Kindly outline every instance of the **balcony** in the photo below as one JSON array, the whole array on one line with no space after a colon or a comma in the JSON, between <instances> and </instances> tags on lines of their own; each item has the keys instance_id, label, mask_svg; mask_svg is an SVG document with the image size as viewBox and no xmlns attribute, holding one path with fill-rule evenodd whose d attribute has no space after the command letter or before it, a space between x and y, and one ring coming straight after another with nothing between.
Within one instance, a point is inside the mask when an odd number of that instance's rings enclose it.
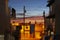
<instances>
[{"instance_id":1,"label":"balcony","mask_svg":"<svg viewBox=\"0 0 60 40\"><path fill-rule=\"evenodd\" d=\"M51 15L50 15L45 18L50 18L48 19L52 18L55 18L55 14Z\"/></svg>"},{"instance_id":2,"label":"balcony","mask_svg":"<svg viewBox=\"0 0 60 40\"><path fill-rule=\"evenodd\" d=\"M54 0L49 0L47 5L48 7L54 3Z\"/></svg>"}]
</instances>

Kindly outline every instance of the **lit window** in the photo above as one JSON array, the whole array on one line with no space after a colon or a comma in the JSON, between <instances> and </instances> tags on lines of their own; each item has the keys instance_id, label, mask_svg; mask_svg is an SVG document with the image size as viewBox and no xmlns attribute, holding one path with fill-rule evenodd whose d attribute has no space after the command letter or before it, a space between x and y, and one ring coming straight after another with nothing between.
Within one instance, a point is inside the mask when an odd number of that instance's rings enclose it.
<instances>
[{"instance_id":1,"label":"lit window","mask_svg":"<svg viewBox=\"0 0 60 40\"><path fill-rule=\"evenodd\" d=\"M26 27L25 25L25 30L30 30L30 26L28 24Z\"/></svg>"},{"instance_id":2,"label":"lit window","mask_svg":"<svg viewBox=\"0 0 60 40\"><path fill-rule=\"evenodd\" d=\"M25 38L29 38L30 36L30 31L25 31Z\"/></svg>"}]
</instances>

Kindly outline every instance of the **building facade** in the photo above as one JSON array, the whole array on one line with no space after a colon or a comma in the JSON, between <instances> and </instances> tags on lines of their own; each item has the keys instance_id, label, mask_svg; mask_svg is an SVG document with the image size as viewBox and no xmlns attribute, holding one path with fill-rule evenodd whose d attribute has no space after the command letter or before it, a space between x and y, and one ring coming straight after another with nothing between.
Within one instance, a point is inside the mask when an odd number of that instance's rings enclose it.
<instances>
[{"instance_id":1,"label":"building facade","mask_svg":"<svg viewBox=\"0 0 60 40\"><path fill-rule=\"evenodd\" d=\"M5 36L9 33L5 33L9 31L10 27L10 15L8 11L8 0L0 0L0 37L2 37L0 40L6 40L5 37L7 38L7 36Z\"/></svg>"},{"instance_id":2,"label":"building facade","mask_svg":"<svg viewBox=\"0 0 60 40\"><path fill-rule=\"evenodd\" d=\"M52 24L56 24L54 23L55 21L55 10L54 12L55 8L54 10L55 6L54 8L55 4L55 0L48 0L48 5L47 5L49 8L49 16L45 18L49 19L49 24L52 25L52 29L54 32L55 30L55 25Z\"/></svg>"},{"instance_id":3,"label":"building facade","mask_svg":"<svg viewBox=\"0 0 60 40\"><path fill-rule=\"evenodd\" d=\"M14 30L15 30L17 25L21 25L22 29L21 28L21 33L20 37L21 35L21 40L37 40L35 39L39 40L44 37L42 36L44 33L44 18L41 16L34 16L32 17L26 17L25 20L25 24L24 26L23 21L24 23L23 18L12 19L11 22L13 31Z\"/></svg>"},{"instance_id":4,"label":"building facade","mask_svg":"<svg viewBox=\"0 0 60 40\"><path fill-rule=\"evenodd\" d=\"M60 26L60 22L59 21L60 20L59 16L60 17L60 8L59 8L60 6L59 5L60 5L60 0L48 0L49 3L48 4L47 6L50 8L50 18L49 19L51 19L53 25L53 27L55 31L55 34L56 36L55 37L56 37L56 40L59 40L60 39L60 32L59 29L60 27L59 26ZM52 19L51 18L52 18Z\"/></svg>"}]
</instances>

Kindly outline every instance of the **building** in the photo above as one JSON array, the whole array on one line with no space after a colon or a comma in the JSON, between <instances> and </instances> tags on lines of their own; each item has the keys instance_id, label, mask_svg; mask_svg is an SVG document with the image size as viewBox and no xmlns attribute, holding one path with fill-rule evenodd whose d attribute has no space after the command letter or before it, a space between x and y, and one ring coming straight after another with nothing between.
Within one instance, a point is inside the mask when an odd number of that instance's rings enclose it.
<instances>
[{"instance_id":1,"label":"building","mask_svg":"<svg viewBox=\"0 0 60 40\"><path fill-rule=\"evenodd\" d=\"M48 0L48 5L47 5L50 9L49 8L50 12L50 16L49 19L52 18L51 22L52 21L53 22L53 26L55 27L53 27L55 31L55 36L56 34L55 38L56 36L56 40L59 40L60 38L60 34L59 27L60 29L59 25L60 27L60 21L59 23L60 17L59 19L60 15L59 12L60 14L60 5L59 7L60 3L60 0Z\"/></svg>"},{"instance_id":2,"label":"building","mask_svg":"<svg viewBox=\"0 0 60 40\"><path fill-rule=\"evenodd\" d=\"M21 40L36 40L37 39L37 40L40 40L42 36L42 34L44 33L44 18L42 16L32 16L32 17L27 17L25 18L25 25L23 24L24 23L24 19L23 18L16 18L16 19L13 19L11 20L12 27L14 31L17 28L14 26L21 25L22 26L22 29L21 29ZM34 30L32 33L30 33L31 32L31 30ZM31 25L33 26L31 27ZM32 29L31 28L32 28ZM25 34L24 34L25 33Z\"/></svg>"},{"instance_id":3,"label":"building","mask_svg":"<svg viewBox=\"0 0 60 40\"><path fill-rule=\"evenodd\" d=\"M9 31L10 27L10 15L8 11L8 0L0 0L0 40L9 40L7 39L8 37L7 38L8 33L5 33Z\"/></svg>"},{"instance_id":4,"label":"building","mask_svg":"<svg viewBox=\"0 0 60 40\"><path fill-rule=\"evenodd\" d=\"M52 29L53 32L55 32L55 25L52 24L55 22L55 12L54 14L55 10L54 12L55 8L54 10L55 6L54 8L55 4L55 0L48 0L48 5L47 5L49 8L49 16L45 18L49 19L49 24L46 25L52 25L51 29Z\"/></svg>"},{"instance_id":5,"label":"building","mask_svg":"<svg viewBox=\"0 0 60 40\"><path fill-rule=\"evenodd\" d=\"M15 19L16 19L16 10L14 8L8 7L9 18L10 20ZM9 29L10 32L8 36L9 36L8 40L14 40L14 38L12 34L12 30L11 32L12 28L12 24L11 26L10 24L10 31ZM11 24L11 22L9 23Z\"/></svg>"}]
</instances>

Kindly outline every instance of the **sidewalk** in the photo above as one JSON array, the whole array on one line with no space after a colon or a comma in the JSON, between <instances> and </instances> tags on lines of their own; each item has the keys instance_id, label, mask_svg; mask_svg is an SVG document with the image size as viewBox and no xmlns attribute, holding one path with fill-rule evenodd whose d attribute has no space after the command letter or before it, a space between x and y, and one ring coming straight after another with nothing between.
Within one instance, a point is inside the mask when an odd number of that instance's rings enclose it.
<instances>
[{"instance_id":1,"label":"sidewalk","mask_svg":"<svg viewBox=\"0 0 60 40\"><path fill-rule=\"evenodd\" d=\"M4 40L4 35L0 35L0 40Z\"/></svg>"}]
</instances>

